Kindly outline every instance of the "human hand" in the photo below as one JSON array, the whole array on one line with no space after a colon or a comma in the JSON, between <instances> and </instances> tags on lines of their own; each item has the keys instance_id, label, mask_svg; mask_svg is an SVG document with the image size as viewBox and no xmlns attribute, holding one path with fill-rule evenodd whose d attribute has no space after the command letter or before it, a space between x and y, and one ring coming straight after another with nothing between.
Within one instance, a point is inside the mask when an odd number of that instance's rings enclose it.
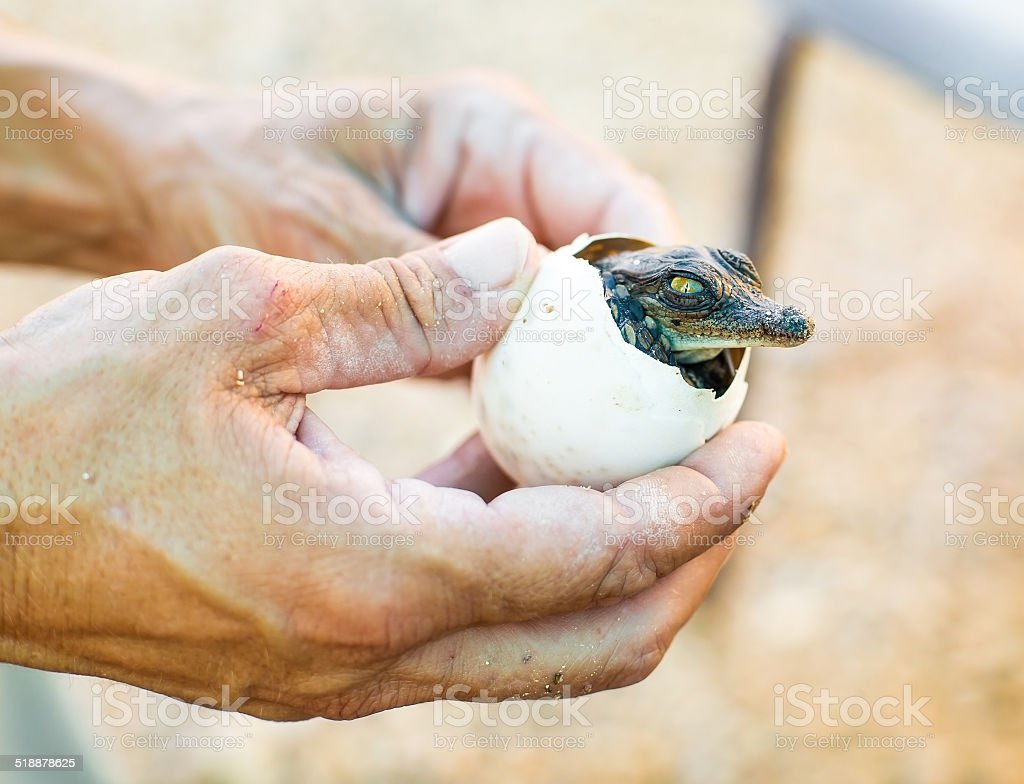
<instances>
[{"instance_id":1,"label":"human hand","mask_svg":"<svg viewBox=\"0 0 1024 784\"><path fill-rule=\"evenodd\" d=\"M0 558L0 659L29 666L109 677L189 700L245 697L240 710L269 719L350 718L434 698L461 684L461 698L578 694L629 684L647 675L704 596L729 550L722 542L749 513L783 458L782 439L766 425L733 425L685 462L605 492L568 486L512 490L488 502L473 492L494 478L465 468L480 444L474 441L419 479L388 480L344 445L305 407L305 394L448 370L489 347L506 325L500 312L452 309L450 294L466 295L483 284L500 291L525 289L539 251L522 227L508 219L406 256L359 265L312 264L238 248L219 248L166 273L135 273L125 278L137 296L129 313L105 300L111 282L84 287L41 309L0 336L0 367L6 390L0 404L0 496L23 500L57 487L76 523L64 519L53 505L30 509L55 523L34 526L25 514L4 529ZM328 498L360 511L345 523L317 524ZM144 309L183 298L191 305L185 317L148 319ZM314 493L326 499L288 524L287 498ZM208 296L225 288L243 296L208 320ZM493 340L444 342L437 337L456 324ZM70 544L45 548L21 536L70 532ZM701 501L702 515L683 520L681 500ZM141 344L136 338L169 329L169 340Z\"/></svg>"},{"instance_id":2,"label":"human hand","mask_svg":"<svg viewBox=\"0 0 1024 784\"><path fill-rule=\"evenodd\" d=\"M429 242L431 236L450 236L506 215L520 219L545 246L559 247L582 233L609 231L631 233L665 242L679 240L681 231L660 187L613 155L562 126L522 85L495 75L467 74L401 88L410 90L409 112L374 120L361 113L348 119L316 119L307 111L293 120L264 119L255 100L227 102L220 96L174 100L161 108L167 141L154 151L152 166L135 174L160 221L153 227L167 258L186 258L208 247L231 241L298 258L360 260L401 253ZM369 83L347 88L360 95L375 88Z\"/></svg>"},{"instance_id":3,"label":"human hand","mask_svg":"<svg viewBox=\"0 0 1024 784\"><path fill-rule=\"evenodd\" d=\"M242 245L285 256L320 261L360 261L402 253L503 216L517 217L548 247L562 246L583 232L613 231L636 234L666 243L683 239L660 187L605 150L563 127L525 88L500 76L461 75L430 82L400 81L399 90L412 96L397 116L374 120L362 113L348 119L313 118L311 104L295 119L266 118L261 93L233 95L149 76L0 30L0 78L16 92L47 88L56 73L75 114L41 119L22 114L11 119L22 133L63 133L70 137L58 144L11 143L0 149L0 165L9 192L18 194L0 214L0 244L8 258L81 267L109 274L143 268L168 269L220 244ZM363 96L375 86L363 83L337 86Z\"/></svg>"}]
</instances>

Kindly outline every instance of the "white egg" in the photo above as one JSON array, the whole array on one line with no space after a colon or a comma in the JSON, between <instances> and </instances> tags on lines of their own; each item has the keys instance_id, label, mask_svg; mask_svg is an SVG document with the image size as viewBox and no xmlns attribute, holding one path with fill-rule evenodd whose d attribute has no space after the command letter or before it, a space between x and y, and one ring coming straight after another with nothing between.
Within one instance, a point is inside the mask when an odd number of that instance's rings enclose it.
<instances>
[{"instance_id":1,"label":"white egg","mask_svg":"<svg viewBox=\"0 0 1024 784\"><path fill-rule=\"evenodd\" d=\"M623 340L604 298L600 273L588 262L573 256L585 243L586 236L545 257L523 304L499 345L476 360L473 371L473 398L484 442L502 469L522 485L567 484L602 488L678 462L735 419L747 393L746 373L750 351L745 349L734 379L723 395L716 399L713 391L691 387L676 369L645 354Z\"/></svg>"}]
</instances>

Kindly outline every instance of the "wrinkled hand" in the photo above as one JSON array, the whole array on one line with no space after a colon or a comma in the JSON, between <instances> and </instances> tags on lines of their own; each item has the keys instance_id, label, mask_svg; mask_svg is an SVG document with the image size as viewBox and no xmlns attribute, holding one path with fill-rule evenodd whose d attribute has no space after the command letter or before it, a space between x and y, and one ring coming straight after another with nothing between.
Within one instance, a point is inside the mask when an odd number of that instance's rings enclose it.
<instances>
[{"instance_id":1,"label":"wrinkled hand","mask_svg":"<svg viewBox=\"0 0 1024 784\"><path fill-rule=\"evenodd\" d=\"M469 75L413 86L403 79L400 89L409 91L408 107L393 118L318 119L306 113L292 120L266 119L260 97L233 100L189 91L158 102L137 121L160 130L140 130L126 169L147 217L137 240L120 244L138 249L147 265L164 270L219 244L237 244L299 259L360 261L399 254L507 215L521 220L546 247L559 247L584 232L611 231L636 234L665 242L679 240L681 232L659 187L610 154L561 127L522 86L493 76ZM369 84L344 89L370 90ZM139 256L124 261L138 265Z\"/></svg>"},{"instance_id":2,"label":"wrinkled hand","mask_svg":"<svg viewBox=\"0 0 1024 784\"><path fill-rule=\"evenodd\" d=\"M29 666L101 675L190 700L246 697L239 709L265 718L354 717L447 694L463 698L577 694L629 684L648 675L705 594L729 551L717 543L740 524L782 461L784 446L775 431L755 423L732 426L685 462L606 492L566 486L511 490L489 501L496 477L470 469L482 447L474 440L419 479L388 480L344 445L305 407L305 394L328 388L345 388L451 369L490 347L485 343L437 343L433 326L454 326L446 295L480 287L524 289L537 261L538 247L518 223L506 220L413 253L362 265L314 264L238 248L219 248L168 272L128 275L135 302L130 312L109 298L111 281L84 287L39 310L0 337L0 445L0 494L22 500L58 487L74 523L50 506L30 510L55 522L36 526L23 517L2 528L4 537L67 533L71 543L48 548L9 537L0 549L0 658ZM186 316L148 320L143 307L183 297L193 306ZM506 326L473 309L457 325L495 336ZM209 292L244 295L209 319ZM172 330L166 342L139 343L137 337L157 329ZM683 519L689 507L664 501L700 500L702 515Z\"/></svg>"}]
</instances>

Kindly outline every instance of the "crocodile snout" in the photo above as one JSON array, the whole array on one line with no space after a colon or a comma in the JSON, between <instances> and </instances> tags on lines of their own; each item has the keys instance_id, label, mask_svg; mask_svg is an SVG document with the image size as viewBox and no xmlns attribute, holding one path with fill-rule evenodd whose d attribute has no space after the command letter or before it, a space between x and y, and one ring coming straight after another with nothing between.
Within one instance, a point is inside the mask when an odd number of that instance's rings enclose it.
<instances>
[{"instance_id":1,"label":"crocodile snout","mask_svg":"<svg viewBox=\"0 0 1024 784\"><path fill-rule=\"evenodd\" d=\"M765 345L776 346L795 346L804 343L813 335L815 326L812 317L793 305L788 305L779 307L768 313L763 325L766 340Z\"/></svg>"}]
</instances>

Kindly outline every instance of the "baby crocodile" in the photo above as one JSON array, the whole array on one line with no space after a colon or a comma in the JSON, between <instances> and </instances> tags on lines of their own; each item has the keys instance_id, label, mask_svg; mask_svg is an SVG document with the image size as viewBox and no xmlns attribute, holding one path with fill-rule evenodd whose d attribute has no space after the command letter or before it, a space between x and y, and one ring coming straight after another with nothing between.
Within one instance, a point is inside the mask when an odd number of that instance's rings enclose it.
<instances>
[{"instance_id":1,"label":"baby crocodile","mask_svg":"<svg viewBox=\"0 0 1024 784\"><path fill-rule=\"evenodd\" d=\"M730 348L759 346L796 346L808 340L814 331L813 319L796 307L779 305L763 294L761 279L749 258L738 252L703 246L655 247L637 239L607 235L593 238L577 255L590 261L601 273L607 304L625 341L659 361L675 366L692 386L714 389L718 396L727 389L735 373Z\"/></svg>"}]
</instances>

